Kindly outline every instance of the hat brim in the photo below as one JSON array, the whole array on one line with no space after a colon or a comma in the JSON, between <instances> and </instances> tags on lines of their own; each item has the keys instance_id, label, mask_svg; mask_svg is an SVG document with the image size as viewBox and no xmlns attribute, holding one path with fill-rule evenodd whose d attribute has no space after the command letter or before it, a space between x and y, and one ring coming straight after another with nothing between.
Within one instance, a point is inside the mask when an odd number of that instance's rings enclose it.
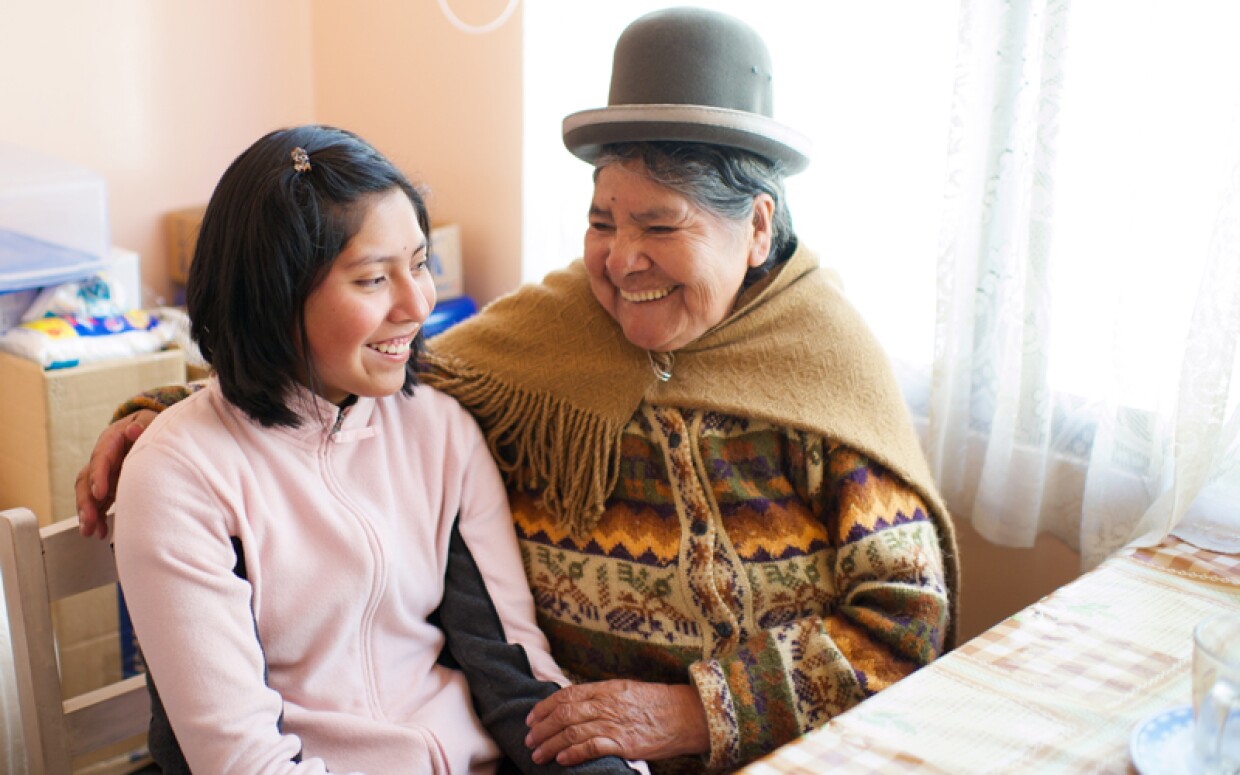
<instances>
[{"instance_id":1,"label":"hat brim","mask_svg":"<svg viewBox=\"0 0 1240 775\"><path fill-rule=\"evenodd\" d=\"M612 143L652 141L686 141L740 148L781 163L787 175L798 173L808 166L812 143L803 135L767 117L746 112L713 107L676 104L653 104L649 105L621 105L573 113L562 120L563 143L574 155L588 162L594 162L603 146Z\"/></svg>"}]
</instances>

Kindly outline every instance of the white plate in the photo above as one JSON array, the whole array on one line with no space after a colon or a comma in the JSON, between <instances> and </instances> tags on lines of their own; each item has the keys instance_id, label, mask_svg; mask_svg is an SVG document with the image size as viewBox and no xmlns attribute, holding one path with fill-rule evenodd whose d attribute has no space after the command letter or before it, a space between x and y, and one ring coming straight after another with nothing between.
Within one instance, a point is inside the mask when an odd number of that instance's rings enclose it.
<instances>
[{"instance_id":1,"label":"white plate","mask_svg":"<svg viewBox=\"0 0 1240 775\"><path fill-rule=\"evenodd\" d=\"M1140 775L1180 775L1192 771L1193 741L1193 710L1191 705L1184 705L1159 712L1139 722L1134 728L1130 738L1130 755L1133 763Z\"/></svg>"}]
</instances>

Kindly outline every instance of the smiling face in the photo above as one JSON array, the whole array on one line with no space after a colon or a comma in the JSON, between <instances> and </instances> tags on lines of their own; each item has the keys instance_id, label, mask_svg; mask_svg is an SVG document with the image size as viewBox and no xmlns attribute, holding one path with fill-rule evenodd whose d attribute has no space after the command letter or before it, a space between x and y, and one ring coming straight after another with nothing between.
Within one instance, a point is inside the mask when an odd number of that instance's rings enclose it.
<instances>
[{"instance_id":1,"label":"smiling face","mask_svg":"<svg viewBox=\"0 0 1240 775\"><path fill-rule=\"evenodd\" d=\"M436 303L434 280L427 265L427 242L409 198L399 188L372 196L358 205L366 209L360 228L334 261L322 282L309 294L305 306L305 324L311 359L319 379L318 394L337 405L350 395L381 397L396 393L402 387L413 340Z\"/></svg>"},{"instance_id":2,"label":"smiling face","mask_svg":"<svg viewBox=\"0 0 1240 775\"><path fill-rule=\"evenodd\" d=\"M748 268L763 264L770 249L772 199L765 194L755 197L754 217L735 222L712 214L684 196L649 179L641 161L608 164L597 171L583 258L595 297L620 326L629 342L648 351L669 352L691 343L731 313Z\"/></svg>"}]
</instances>

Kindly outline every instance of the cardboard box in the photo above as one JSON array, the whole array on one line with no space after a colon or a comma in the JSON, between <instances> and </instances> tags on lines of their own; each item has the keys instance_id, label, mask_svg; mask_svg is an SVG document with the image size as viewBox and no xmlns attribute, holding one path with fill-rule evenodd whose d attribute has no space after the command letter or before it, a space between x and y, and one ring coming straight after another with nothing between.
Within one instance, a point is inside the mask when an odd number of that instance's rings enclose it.
<instances>
[{"instance_id":1,"label":"cardboard box","mask_svg":"<svg viewBox=\"0 0 1240 775\"><path fill-rule=\"evenodd\" d=\"M432 227L431 244L430 268L435 278L436 294L439 299L450 299L462 296L464 292L463 283L463 268L460 229L456 223Z\"/></svg>"},{"instance_id":2,"label":"cardboard box","mask_svg":"<svg viewBox=\"0 0 1240 775\"><path fill-rule=\"evenodd\" d=\"M100 431L108 424L117 405L145 389L185 382L184 354L179 350L167 351L46 372L33 362L0 351L0 405L6 406L4 423L0 424L0 509L24 505L35 512L42 526L76 513L74 486L77 472L87 461Z\"/></svg>"},{"instance_id":3,"label":"cardboard box","mask_svg":"<svg viewBox=\"0 0 1240 775\"><path fill-rule=\"evenodd\" d=\"M186 283L206 205L202 205L169 212L165 217L165 226L167 250L168 274L171 281L182 284Z\"/></svg>"},{"instance_id":4,"label":"cardboard box","mask_svg":"<svg viewBox=\"0 0 1240 775\"><path fill-rule=\"evenodd\" d=\"M122 679L121 642L117 592L115 586L100 588L53 604L53 622L60 660L62 692L64 700L102 687ZM93 625L88 631L87 625Z\"/></svg>"}]
</instances>

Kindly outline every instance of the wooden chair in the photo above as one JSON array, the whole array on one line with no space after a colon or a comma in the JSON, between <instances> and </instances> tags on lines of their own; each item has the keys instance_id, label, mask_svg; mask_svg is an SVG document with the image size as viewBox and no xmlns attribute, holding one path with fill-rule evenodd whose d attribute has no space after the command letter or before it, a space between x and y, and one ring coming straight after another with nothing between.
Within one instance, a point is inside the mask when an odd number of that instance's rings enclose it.
<instances>
[{"instance_id":1,"label":"wooden chair","mask_svg":"<svg viewBox=\"0 0 1240 775\"><path fill-rule=\"evenodd\" d=\"M135 676L63 701L51 609L52 602L118 581L110 543L80 536L76 517L40 529L35 516L29 509L19 508L0 512L0 562L16 672L18 698L30 775L70 775L73 758L146 733L151 712L144 674Z\"/></svg>"}]
</instances>

